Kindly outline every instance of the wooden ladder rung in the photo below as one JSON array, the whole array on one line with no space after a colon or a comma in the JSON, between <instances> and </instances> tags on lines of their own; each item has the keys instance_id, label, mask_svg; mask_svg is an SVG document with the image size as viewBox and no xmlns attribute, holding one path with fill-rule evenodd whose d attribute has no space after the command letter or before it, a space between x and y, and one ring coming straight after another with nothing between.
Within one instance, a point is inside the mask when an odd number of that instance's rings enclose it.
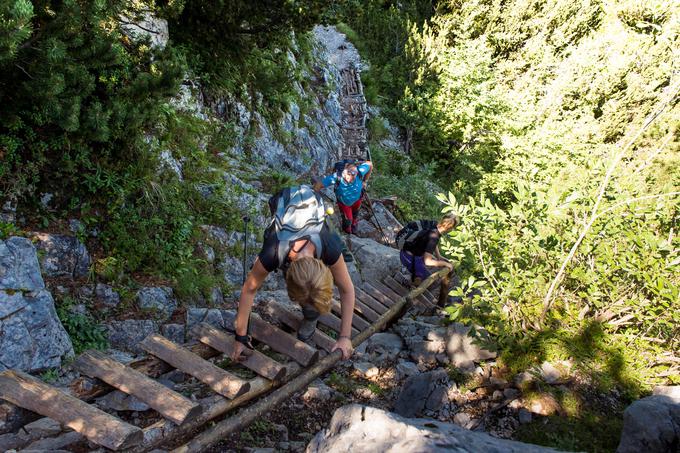
<instances>
[{"instance_id":1,"label":"wooden ladder rung","mask_svg":"<svg viewBox=\"0 0 680 453\"><path fill-rule=\"evenodd\" d=\"M376 281L369 283L364 283L363 287L366 292L378 300L384 305L390 308L400 297L395 293L381 283Z\"/></svg>"},{"instance_id":2,"label":"wooden ladder rung","mask_svg":"<svg viewBox=\"0 0 680 453\"><path fill-rule=\"evenodd\" d=\"M388 276L383 279L383 283L388 287L401 296L405 296L409 293L409 289L408 289L403 286L398 282L391 277Z\"/></svg>"},{"instance_id":3,"label":"wooden ladder rung","mask_svg":"<svg viewBox=\"0 0 680 453\"><path fill-rule=\"evenodd\" d=\"M375 311L362 301L357 292L355 290L356 297L354 311L362 315L365 319L372 323L378 320L381 315Z\"/></svg>"},{"instance_id":4,"label":"wooden ladder rung","mask_svg":"<svg viewBox=\"0 0 680 453\"><path fill-rule=\"evenodd\" d=\"M251 316L251 332L253 337L259 341L263 342L276 351L286 355L292 358L303 366L307 366L311 365L317 361L320 353L315 349L280 329L262 320L258 315L253 313Z\"/></svg>"},{"instance_id":5,"label":"wooden ladder rung","mask_svg":"<svg viewBox=\"0 0 680 453\"><path fill-rule=\"evenodd\" d=\"M367 305L373 310L377 313L381 315L385 313L389 309L386 307L373 297L367 293L361 288L355 287L355 291L357 298L361 299L361 301Z\"/></svg>"},{"instance_id":6,"label":"wooden ladder rung","mask_svg":"<svg viewBox=\"0 0 680 453\"><path fill-rule=\"evenodd\" d=\"M356 315L361 310L358 306L358 301L355 300L354 308L354 312L352 318L352 326L359 331L363 331L370 327L370 323ZM333 299L332 302L332 311L339 316L341 316L341 304L337 300Z\"/></svg>"},{"instance_id":7,"label":"wooden ladder rung","mask_svg":"<svg viewBox=\"0 0 680 453\"><path fill-rule=\"evenodd\" d=\"M341 331L341 319L331 313L322 314L319 318L319 323L328 327L338 333ZM351 330L352 337L357 336L359 332L354 326Z\"/></svg>"},{"instance_id":8,"label":"wooden ladder rung","mask_svg":"<svg viewBox=\"0 0 680 453\"><path fill-rule=\"evenodd\" d=\"M74 363L75 368L85 375L99 379L116 388L141 400L157 411L164 417L179 425L186 420L190 420L202 413L202 407L198 404L157 382L145 375L110 358L98 351L87 351L79 356Z\"/></svg>"},{"instance_id":9,"label":"wooden ladder rung","mask_svg":"<svg viewBox=\"0 0 680 453\"><path fill-rule=\"evenodd\" d=\"M264 309L268 314L294 330L298 330L303 318L302 314L298 313L278 302L270 300L264 303ZM335 341L324 333L318 329L316 329L312 338L315 344L323 349L327 352L331 351Z\"/></svg>"},{"instance_id":10,"label":"wooden ladder rung","mask_svg":"<svg viewBox=\"0 0 680 453\"><path fill-rule=\"evenodd\" d=\"M152 334L144 339L139 345L144 350L166 362L179 370L196 378L207 385L216 392L228 398L232 399L245 393L250 389L250 384L246 381L233 375L196 355L179 345L158 334Z\"/></svg>"},{"instance_id":11,"label":"wooden ladder rung","mask_svg":"<svg viewBox=\"0 0 680 453\"><path fill-rule=\"evenodd\" d=\"M431 303L436 305L438 302L438 298L433 295L429 290L429 288L424 290L422 294L424 298L430 302ZM411 276L407 275L402 272L401 274L400 272L401 277L406 281L410 281ZM430 288L437 284L437 281L430 286Z\"/></svg>"},{"instance_id":12,"label":"wooden ladder rung","mask_svg":"<svg viewBox=\"0 0 680 453\"><path fill-rule=\"evenodd\" d=\"M235 341L234 336L205 323L200 323L192 329L192 335L201 342L231 357ZM256 350L252 350L245 360L238 362L255 372L259 375L271 380L281 380L285 375L287 370L284 366L267 356Z\"/></svg>"},{"instance_id":13,"label":"wooden ladder rung","mask_svg":"<svg viewBox=\"0 0 680 453\"><path fill-rule=\"evenodd\" d=\"M28 374L15 370L8 370L0 374L0 398L26 409L51 418L81 434L93 442L112 450L117 450L131 447L143 442L143 431L139 428L131 425L86 403L36 379Z\"/></svg>"},{"instance_id":14,"label":"wooden ladder rung","mask_svg":"<svg viewBox=\"0 0 680 453\"><path fill-rule=\"evenodd\" d=\"M396 292L400 294L401 296L405 296L409 293L409 289L404 287L401 283L397 282L394 278L388 276L384 280L385 285L392 289ZM422 304L427 307L432 306L432 303L430 302L421 294L416 297L414 301Z\"/></svg>"}]
</instances>

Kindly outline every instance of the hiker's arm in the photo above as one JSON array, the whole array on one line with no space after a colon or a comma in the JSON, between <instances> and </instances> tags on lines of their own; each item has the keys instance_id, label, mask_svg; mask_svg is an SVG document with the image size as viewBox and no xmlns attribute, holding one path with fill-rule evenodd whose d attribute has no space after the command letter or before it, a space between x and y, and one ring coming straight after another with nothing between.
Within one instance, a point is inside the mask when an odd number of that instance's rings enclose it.
<instances>
[{"instance_id":1,"label":"hiker's arm","mask_svg":"<svg viewBox=\"0 0 680 453\"><path fill-rule=\"evenodd\" d=\"M337 262L330 267L335 283L339 291L341 307L341 330L339 334L338 340L332 349L340 348L343 352L343 359L348 359L352 352L351 339L352 319L355 300L355 291L344 259L341 255Z\"/></svg>"},{"instance_id":2,"label":"hiker's arm","mask_svg":"<svg viewBox=\"0 0 680 453\"><path fill-rule=\"evenodd\" d=\"M263 266L257 258L242 287L234 328L237 335L247 335L248 322L255 294L264 281L268 274L267 270ZM244 345L236 341L232 357L233 360L237 360L244 348Z\"/></svg>"},{"instance_id":3,"label":"hiker's arm","mask_svg":"<svg viewBox=\"0 0 680 453\"><path fill-rule=\"evenodd\" d=\"M363 165L367 165L369 168L366 174L365 174L363 178L364 182L367 182L370 177L372 173L373 167L373 165L371 161L367 161L361 164Z\"/></svg>"}]
</instances>

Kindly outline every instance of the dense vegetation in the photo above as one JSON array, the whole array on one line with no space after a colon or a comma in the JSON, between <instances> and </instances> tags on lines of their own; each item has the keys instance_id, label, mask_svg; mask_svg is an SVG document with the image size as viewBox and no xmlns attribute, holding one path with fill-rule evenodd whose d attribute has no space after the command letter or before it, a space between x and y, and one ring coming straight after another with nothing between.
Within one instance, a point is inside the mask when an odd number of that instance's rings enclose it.
<instances>
[{"instance_id":1,"label":"dense vegetation","mask_svg":"<svg viewBox=\"0 0 680 453\"><path fill-rule=\"evenodd\" d=\"M303 107L293 82L305 83L300 70L311 52L305 32L329 14L323 2L317 0L280 2L233 0L214 2L114 1L104 2L4 0L0 6L0 202L18 206L25 226L58 229L61 220L75 217L84 222L83 238L95 231L102 248L96 268L101 278L119 280L130 273L141 272L171 281L183 296L196 295L220 284L193 251L200 224L219 224L231 229L241 213L232 205L238 191L226 188L222 172L229 170L226 160L216 157L234 147L231 119L215 122L179 112L171 102L183 80L198 80L210 98L229 97L273 119L294 99ZM162 48L129 32L129 26L150 15L169 20L170 43ZM169 157L182 162L184 181L179 181L163 163ZM2 234L16 233L16 228L0 223ZM300 64L295 66L284 56L291 51Z\"/></svg>"},{"instance_id":2,"label":"dense vegetation","mask_svg":"<svg viewBox=\"0 0 680 453\"><path fill-rule=\"evenodd\" d=\"M680 239L678 235L680 171L680 120L679 91L680 7L660 0L611 2L544 0L449 0L434 2L413 0L405 2L373 1L355 2L343 30L355 38L372 65L364 76L368 93L403 132L413 161L435 165L434 178L449 193L440 197L446 208L462 213L465 225L449 238L448 253L457 259L464 284L461 294L475 295L462 306L450 308L450 319L473 321L485 327L501 350L504 362L516 371L546 359L569 359L580 373L602 389L617 387L633 397L656 383L680 382L677 363L680 287Z\"/></svg>"}]
</instances>

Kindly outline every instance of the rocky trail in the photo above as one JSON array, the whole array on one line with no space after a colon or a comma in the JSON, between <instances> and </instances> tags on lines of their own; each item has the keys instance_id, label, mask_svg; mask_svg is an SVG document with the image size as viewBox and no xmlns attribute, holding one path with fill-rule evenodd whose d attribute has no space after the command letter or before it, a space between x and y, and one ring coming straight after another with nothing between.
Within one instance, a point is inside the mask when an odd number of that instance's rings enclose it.
<instances>
[{"instance_id":1,"label":"rocky trail","mask_svg":"<svg viewBox=\"0 0 680 453\"><path fill-rule=\"evenodd\" d=\"M357 291L353 334L356 350L349 361L328 352L339 329L339 303L335 301L332 314L323 316L314 338L316 349L298 341L293 334L301 319L300 309L289 300L280 274L272 275L258 294L254 308L253 336L259 341L258 352L241 366L227 359L233 340L230 332L239 291L225 297L217 287L208 298L182 307L170 287L149 282L134 292L134 310L126 310L123 298L112 285L86 280L94 261L77 235L83 232L76 219L67 234L33 233L31 239L12 237L0 243L0 451L237 451L241 452L426 451L555 451L547 448L512 441L522 429L569 412L569 400L583 394L605 414L624 410L616 398L593 391L571 362L537 363L516 375L498 360L492 344L482 344L470 335L470 326L449 322L440 304L439 273L415 289L401 267L397 250L389 246L401 226L383 199L364 204L356 234L344 237L355 260L348 266ZM292 128L302 113L292 107L283 125L296 133L294 147L306 148L319 168L331 168L333 160L370 158L367 123L370 114L360 77L364 65L353 45L333 27L316 27L315 34L329 66L319 66L316 82L339 88L318 98L318 106L306 114L319 132ZM620 453L677 448L680 424L678 387L658 387L654 396L638 401L626 410ZM183 109L203 116L208 109L221 118L236 118L243 136L253 123L259 130L254 152L271 168L284 167L305 175L310 165L275 139L271 126L242 105L219 99L197 99L186 88L177 101ZM84 352L67 364L61 359L74 356L74 348L56 314L53 294L87 302L68 308L78 315L94 310L112 314L105 327L109 350ZM236 289L242 277L240 249L245 235L213 225L203 225L207 239L198 251ZM244 190L239 203L243 210L267 204L263 183L235 170L225 177ZM61 366L60 372L38 378L29 374ZM168 162L181 178L181 162ZM255 235L247 238L253 251L258 246ZM254 217L256 228L267 219Z\"/></svg>"}]
</instances>

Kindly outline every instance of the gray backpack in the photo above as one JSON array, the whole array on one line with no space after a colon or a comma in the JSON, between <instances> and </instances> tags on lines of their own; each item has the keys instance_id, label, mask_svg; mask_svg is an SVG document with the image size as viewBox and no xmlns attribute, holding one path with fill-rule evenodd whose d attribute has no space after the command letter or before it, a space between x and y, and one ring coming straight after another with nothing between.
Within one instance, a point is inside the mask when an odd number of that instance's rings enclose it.
<instances>
[{"instance_id":1,"label":"gray backpack","mask_svg":"<svg viewBox=\"0 0 680 453\"><path fill-rule=\"evenodd\" d=\"M301 185L283 189L269 200L269 207L273 217L270 228L273 228L279 242L277 254L279 261L279 267L285 269L288 264L287 256L294 241L304 238L308 239L316 246L315 256L320 259L322 251L322 242L320 236L325 220L325 207L321 196L308 185Z\"/></svg>"}]
</instances>

